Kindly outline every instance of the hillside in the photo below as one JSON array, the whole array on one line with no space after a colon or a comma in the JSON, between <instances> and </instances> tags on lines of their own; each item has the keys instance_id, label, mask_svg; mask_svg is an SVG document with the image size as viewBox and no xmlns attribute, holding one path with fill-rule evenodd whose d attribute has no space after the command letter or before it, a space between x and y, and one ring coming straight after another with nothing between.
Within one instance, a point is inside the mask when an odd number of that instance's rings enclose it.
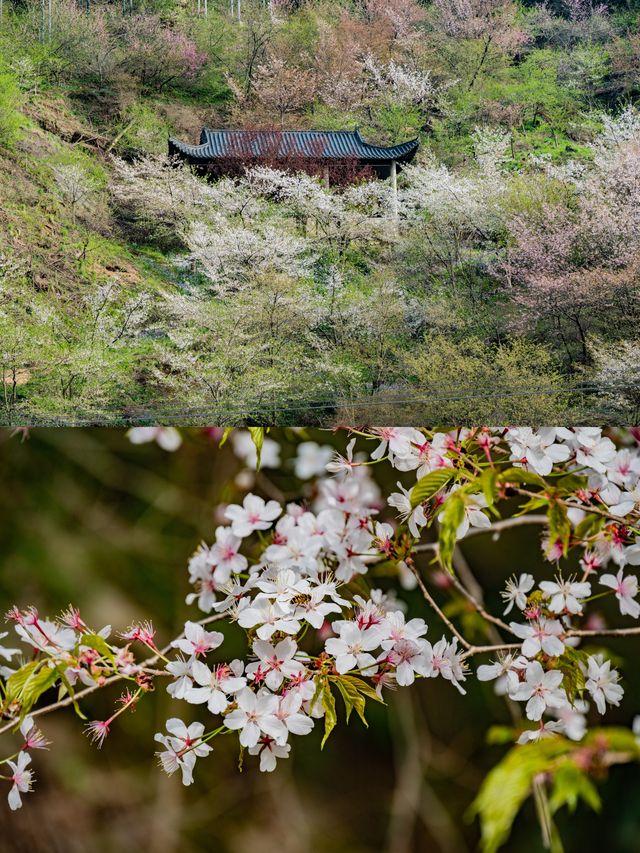
<instances>
[{"instance_id":1,"label":"hillside","mask_svg":"<svg viewBox=\"0 0 640 853\"><path fill-rule=\"evenodd\" d=\"M640 116L634 107L640 88L638 10L633 2L593 6L586 0L521 4L499 0L252 3L82 3L53 0L50 19L35 2L4 3L0 27L0 356L3 374L2 424L164 421L277 423L526 420L638 421L640 397L637 392L640 238ZM398 218L391 207L389 182L368 180L327 188L319 177L283 173L268 162L239 177L210 182L166 163L168 135L195 142L202 126L235 128L354 129L379 146L420 138L418 158L400 176Z\"/></svg>"}]
</instances>

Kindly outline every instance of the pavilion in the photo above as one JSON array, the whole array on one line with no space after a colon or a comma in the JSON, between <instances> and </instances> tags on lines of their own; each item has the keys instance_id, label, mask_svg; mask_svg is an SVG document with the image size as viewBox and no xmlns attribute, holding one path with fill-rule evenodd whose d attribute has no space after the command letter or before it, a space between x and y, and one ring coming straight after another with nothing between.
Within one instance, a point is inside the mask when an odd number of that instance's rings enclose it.
<instances>
[{"instance_id":1,"label":"pavilion","mask_svg":"<svg viewBox=\"0 0 640 853\"><path fill-rule=\"evenodd\" d=\"M348 167L359 170L368 170L380 178L391 178L395 181L397 170L412 160L418 148L418 139L387 147L372 145L363 140L358 130L342 131L235 130L215 130L203 128L198 145L187 144L173 138L169 138L169 153L213 175L236 173L241 166L264 163L278 167L323 174L328 183L332 174Z\"/></svg>"}]
</instances>

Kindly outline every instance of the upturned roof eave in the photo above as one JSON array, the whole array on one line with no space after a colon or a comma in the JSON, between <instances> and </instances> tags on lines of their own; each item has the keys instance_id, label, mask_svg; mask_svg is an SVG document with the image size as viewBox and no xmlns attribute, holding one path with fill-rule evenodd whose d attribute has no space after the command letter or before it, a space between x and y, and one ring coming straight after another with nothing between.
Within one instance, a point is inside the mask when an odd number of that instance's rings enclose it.
<instances>
[{"instance_id":1,"label":"upturned roof eave","mask_svg":"<svg viewBox=\"0 0 640 853\"><path fill-rule=\"evenodd\" d=\"M346 150L332 151L325 148L321 154L293 149L280 155L275 155L274 159L286 159L297 156L302 158L328 160L336 160L354 159L374 164L390 163L394 160L406 163L413 159L419 145L419 139L415 138L399 145L386 147L370 145L363 140L358 130L353 131L283 131L288 134L300 133L301 136L336 135L354 137L359 147L351 151ZM250 156L261 157L259 153L240 152L228 151L224 153L216 153L214 141L210 138L217 134L232 133L253 133L248 131L218 131L203 127L201 134L201 141L199 145L185 143L172 137L169 138L169 153L178 153L198 161L207 161L221 159L241 160ZM279 131L264 131L263 133L277 134Z\"/></svg>"}]
</instances>

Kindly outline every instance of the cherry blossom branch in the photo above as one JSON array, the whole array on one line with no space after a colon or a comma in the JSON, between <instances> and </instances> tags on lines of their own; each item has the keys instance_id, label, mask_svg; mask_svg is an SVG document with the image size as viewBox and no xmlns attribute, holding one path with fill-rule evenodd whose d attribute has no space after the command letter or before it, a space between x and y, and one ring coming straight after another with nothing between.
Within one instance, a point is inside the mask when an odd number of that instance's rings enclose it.
<instances>
[{"instance_id":1,"label":"cherry blossom branch","mask_svg":"<svg viewBox=\"0 0 640 853\"><path fill-rule=\"evenodd\" d=\"M615 515L609 511L590 505L584 505L572 503L565 499L558 497L552 499L569 509L580 509L587 513L597 514L619 525L622 520L620 516ZM525 496L532 498L539 498L546 493L542 492L535 492L510 485L511 490L518 495ZM523 519L528 516L522 516Z\"/></svg>"},{"instance_id":2,"label":"cherry blossom branch","mask_svg":"<svg viewBox=\"0 0 640 853\"><path fill-rule=\"evenodd\" d=\"M460 660L463 660L478 654L502 651L510 651L518 649L521 649L521 643L504 643L506 644L485 645L479 646L471 645L466 651L460 655Z\"/></svg>"},{"instance_id":3,"label":"cherry blossom branch","mask_svg":"<svg viewBox=\"0 0 640 853\"><path fill-rule=\"evenodd\" d=\"M640 627L631 627L629 628L621 628L599 629L589 630L575 629L571 629L566 632L566 636L583 638L608 636L612 637L621 636L636 636L640 635Z\"/></svg>"},{"instance_id":4,"label":"cherry blossom branch","mask_svg":"<svg viewBox=\"0 0 640 853\"><path fill-rule=\"evenodd\" d=\"M126 676L118 673L106 679L101 683L89 686L77 693L71 694L60 700L29 712L29 716L38 717L75 704L80 700L109 685L124 680ZM167 673L152 668L160 659L172 649L172 643L184 637L184 631L171 642L155 654L144 660L140 665L142 671L153 676L167 675ZM222 613L199 620L198 624L203 626L223 619L228 614ZM14 728L19 720L13 719L0 728L0 735Z\"/></svg>"}]
</instances>

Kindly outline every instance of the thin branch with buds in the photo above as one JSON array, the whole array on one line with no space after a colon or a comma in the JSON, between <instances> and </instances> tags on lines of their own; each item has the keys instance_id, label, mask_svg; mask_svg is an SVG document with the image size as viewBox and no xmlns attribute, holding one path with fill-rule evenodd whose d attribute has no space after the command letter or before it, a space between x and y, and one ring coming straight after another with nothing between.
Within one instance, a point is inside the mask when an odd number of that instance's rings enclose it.
<instances>
[{"instance_id":1,"label":"thin branch with buds","mask_svg":"<svg viewBox=\"0 0 640 853\"><path fill-rule=\"evenodd\" d=\"M101 683L89 686L79 692L68 695L64 698L41 708L30 711L29 716L38 717L75 704L80 700L105 687L123 680L127 677L119 673L106 679ZM154 676L167 675L166 672L153 669L155 664L172 649L172 643L169 643L155 654L144 660L140 665L141 671ZM221 613L199 620L198 624L203 626L223 619L227 614ZM20 721L15 719L10 721L0 728L0 735L14 728ZM174 642L185 636L184 631L171 642Z\"/></svg>"}]
</instances>

